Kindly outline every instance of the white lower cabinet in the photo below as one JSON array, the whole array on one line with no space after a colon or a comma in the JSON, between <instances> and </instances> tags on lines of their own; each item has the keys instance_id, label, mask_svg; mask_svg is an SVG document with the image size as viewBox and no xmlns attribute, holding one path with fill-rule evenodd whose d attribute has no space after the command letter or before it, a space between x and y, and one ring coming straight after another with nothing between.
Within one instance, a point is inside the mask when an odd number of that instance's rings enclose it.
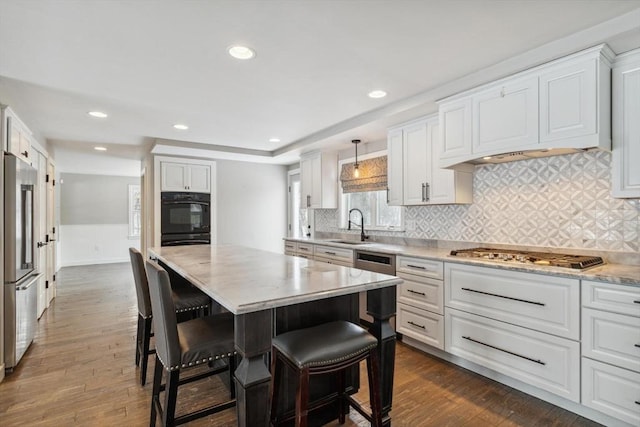
<instances>
[{"instance_id":1,"label":"white lower cabinet","mask_svg":"<svg viewBox=\"0 0 640 427\"><path fill-rule=\"evenodd\" d=\"M315 245L314 250L314 260L316 260L333 264L351 267L353 266L353 250L321 245Z\"/></svg>"},{"instance_id":2,"label":"white lower cabinet","mask_svg":"<svg viewBox=\"0 0 640 427\"><path fill-rule=\"evenodd\" d=\"M582 404L635 426L640 425L640 373L631 371L584 357L582 361Z\"/></svg>"},{"instance_id":3,"label":"white lower cabinet","mask_svg":"<svg viewBox=\"0 0 640 427\"><path fill-rule=\"evenodd\" d=\"M444 350L444 320L442 315L435 314L428 311L419 309L400 302L397 306L397 313L396 328L397 332L439 349Z\"/></svg>"},{"instance_id":4,"label":"white lower cabinet","mask_svg":"<svg viewBox=\"0 0 640 427\"><path fill-rule=\"evenodd\" d=\"M537 387L576 402L580 401L580 346L578 342L562 338L450 308L445 308L445 351Z\"/></svg>"}]
</instances>

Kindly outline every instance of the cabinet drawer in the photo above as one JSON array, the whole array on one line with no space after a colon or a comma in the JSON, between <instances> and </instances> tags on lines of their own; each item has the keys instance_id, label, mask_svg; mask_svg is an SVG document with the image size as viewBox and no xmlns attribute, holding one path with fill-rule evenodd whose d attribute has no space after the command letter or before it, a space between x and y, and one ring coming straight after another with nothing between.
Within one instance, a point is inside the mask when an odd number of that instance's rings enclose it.
<instances>
[{"instance_id":1,"label":"cabinet drawer","mask_svg":"<svg viewBox=\"0 0 640 427\"><path fill-rule=\"evenodd\" d=\"M589 307L633 316L640 317L640 287L629 286L607 283L584 280L582 282L582 303L585 307Z\"/></svg>"},{"instance_id":2,"label":"cabinet drawer","mask_svg":"<svg viewBox=\"0 0 640 427\"><path fill-rule=\"evenodd\" d=\"M437 348L444 350L444 321L443 316L403 304L398 304L397 309L397 332L401 333L412 338Z\"/></svg>"},{"instance_id":3,"label":"cabinet drawer","mask_svg":"<svg viewBox=\"0 0 640 427\"><path fill-rule=\"evenodd\" d=\"M582 404L624 421L632 425L640 425L640 374L586 358L582 358Z\"/></svg>"},{"instance_id":4,"label":"cabinet drawer","mask_svg":"<svg viewBox=\"0 0 640 427\"><path fill-rule=\"evenodd\" d=\"M446 263L445 268L445 306L454 308L559 336L579 340L580 289L578 280L545 275L525 273L489 268L450 263Z\"/></svg>"},{"instance_id":5,"label":"cabinet drawer","mask_svg":"<svg viewBox=\"0 0 640 427\"><path fill-rule=\"evenodd\" d=\"M578 342L565 339L452 309L445 308L446 351L529 384L577 402L580 396L580 347Z\"/></svg>"},{"instance_id":6,"label":"cabinet drawer","mask_svg":"<svg viewBox=\"0 0 640 427\"><path fill-rule=\"evenodd\" d=\"M431 279L411 274L401 273L397 275L405 281L402 284L397 286L397 301L414 307L430 311L441 315L444 314L443 309L443 281L439 280Z\"/></svg>"},{"instance_id":7,"label":"cabinet drawer","mask_svg":"<svg viewBox=\"0 0 640 427\"><path fill-rule=\"evenodd\" d=\"M353 267L353 263L345 261L326 258L316 256L314 259L315 261L322 262L330 264L338 265L346 267Z\"/></svg>"},{"instance_id":8,"label":"cabinet drawer","mask_svg":"<svg viewBox=\"0 0 640 427\"><path fill-rule=\"evenodd\" d=\"M315 257L319 257L342 261L344 262L353 263L353 250L321 245L316 245L314 251Z\"/></svg>"},{"instance_id":9,"label":"cabinet drawer","mask_svg":"<svg viewBox=\"0 0 640 427\"><path fill-rule=\"evenodd\" d=\"M418 258L399 256L396 261L396 272L402 272L442 280L443 278L443 262Z\"/></svg>"},{"instance_id":10,"label":"cabinet drawer","mask_svg":"<svg viewBox=\"0 0 640 427\"><path fill-rule=\"evenodd\" d=\"M632 370L640 373L640 318L584 308L582 315L583 332L582 341L583 345L582 350L582 355L604 362L610 363L620 367Z\"/></svg>"},{"instance_id":11,"label":"cabinet drawer","mask_svg":"<svg viewBox=\"0 0 640 427\"><path fill-rule=\"evenodd\" d=\"M285 254L289 255L293 255L297 250L297 246L296 242L288 241L284 241L284 250Z\"/></svg>"},{"instance_id":12,"label":"cabinet drawer","mask_svg":"<svg viewBox=\"0 0 640 427\"><path fill-rule=\"evenodd\" d=\"M303 255L306 257L312 257L313 253L313 244L303 243L298 242L297 245L297 251L298 255Z\"/></svg>"}]
</instances>

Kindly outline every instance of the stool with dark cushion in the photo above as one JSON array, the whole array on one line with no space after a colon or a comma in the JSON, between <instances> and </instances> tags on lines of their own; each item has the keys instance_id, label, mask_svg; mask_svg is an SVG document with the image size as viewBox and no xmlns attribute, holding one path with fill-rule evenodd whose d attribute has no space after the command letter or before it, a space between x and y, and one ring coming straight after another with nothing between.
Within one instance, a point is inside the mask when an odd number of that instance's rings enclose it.
<instances>
[{"instance_id":1,"label":"stool with dark cushion","mask_svg":"<svg viewBox=\"0 0 640 427\"><path fill-rule=\"evenodd\" d=\"M282 368L286 366L296 371L298 379L296 394L295 423L296 427L307 427L308 411L333 403L335 400L322 402L309 409L309 376L338 371L338 398L341 402L338 417L341 424L345 421L345 404L352 406L375 426L382 427L378 356L376 351L377 339L359 326L346 321L335 321L308 328L286 332L272 339L271 386L271 424L275 426L291 418L277 419L277 403L278 389L282 374ZM358 402L345 392L345 369L365 359L367 360L371 410L371 414L367 413Z\"/></svg>"},{"instance_id":2,"label":"stool with dark cushion","mask_svg":"<svg viewBox=\"0 0 640 427\"><path fill-rule=\"evenodd\" d=\"M136 248L129 248L137 299L138 311L138 317L135 360L136 366L140 366L140 362L142 362L140 373L141 375L141 385L145 386L146 380L148 357L149 354L154 354L156 350L150 349L150 340L153 335L151 331L152 327L152 309L149 294L148 281L144 266L144 260L142 255ZM173 289L172 295L177 313L208 314L211 304L210 298L204 293L193 287L180 286Z\"/></svg>"},{"instance_id":3,"label":"stool with dark cushion","mask_svg":"<svg viewBox=\"0 0 640 427\"><path fill-rule=\"evenodd\" d=\"M163 427L182 424L234 407L236 403L233 374L235 370L234 323L233 315L229 313L199 318L177 324L175 307L167 272L154 262L147 261L146 266L151 304L153 311L153 323L156 339L156 359L153 384L150 425L155 426L157 415L161 418ZM187 414L176 417L175 412L179 386L228 371L230 376L230 400ZM205 371L185 378L180 378L181 372L197 367L207 368ZM212 368L214 361L228 359L227 366ZM165 391L164 406L160 401L161 391ZM162 385L162 379L166 371L166 385Z\"/></svg>"}]
</instances>

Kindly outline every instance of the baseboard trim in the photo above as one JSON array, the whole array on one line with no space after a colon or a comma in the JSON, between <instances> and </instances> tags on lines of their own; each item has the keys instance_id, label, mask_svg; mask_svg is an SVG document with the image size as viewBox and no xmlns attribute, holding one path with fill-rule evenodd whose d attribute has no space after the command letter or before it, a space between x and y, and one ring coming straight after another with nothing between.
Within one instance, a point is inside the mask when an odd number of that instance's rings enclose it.
<instances>
[{"instance_id":1,"label":"baseboard trim","mask_svg":"<svg viewBox=\"0 0 640 427\"><path fill-rule=\"evenodd\" d=\"M62 267L81 266L86 265L109 264L126 262L130 262L130 259L127 257L123 257L121 258L99 259L86 260L66 261L60 265Z\"/></svg>"}]
</instances>

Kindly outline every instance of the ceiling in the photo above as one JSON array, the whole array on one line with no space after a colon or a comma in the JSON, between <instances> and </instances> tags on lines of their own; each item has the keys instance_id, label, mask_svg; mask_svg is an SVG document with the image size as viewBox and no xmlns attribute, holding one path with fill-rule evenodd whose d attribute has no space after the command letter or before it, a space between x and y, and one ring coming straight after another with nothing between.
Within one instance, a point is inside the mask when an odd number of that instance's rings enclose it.
<instances>
[{"instance_id":1,"label":"ceiling","mask_svg":"<svg viewBox=\"0 0 640 427\"><path fill-rule=\"evenodd\" d=\"M605 41L618 53L640 46L640 0L493 0L416 1L412 0L256 1L196 1L0 0L0 102L11 105L41 141L51 149L91 151L95 145L106 145L111 155L139 159L158 140L162 146L155 151L285 164L295 162L300 152L327 147L348 148L353 137L365 142L386 139L386 127L436 110L435 100L485 82ZM256 58L243 62L228 55L227 47L237 44L248 45L257 52ZM372 89L384 89L389 95L375 100L366 96ZM101 120L86 115L89 110L105 111L110 117ZM176 122L190 127L183 131L172 128ZM276 136L281 142L268 142Z\"/></svg>"}]
</instances>

